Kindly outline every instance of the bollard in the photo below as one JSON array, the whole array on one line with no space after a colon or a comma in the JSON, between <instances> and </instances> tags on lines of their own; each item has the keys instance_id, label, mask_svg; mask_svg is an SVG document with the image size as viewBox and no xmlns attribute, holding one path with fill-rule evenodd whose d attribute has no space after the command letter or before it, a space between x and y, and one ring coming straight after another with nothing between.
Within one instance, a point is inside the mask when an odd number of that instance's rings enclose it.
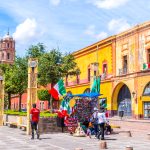
<instances>
[{"instance_id":1,"label":"bollard","mask_svg":"<svg viewBox=\"0 0 150 150\"><path fill-rule=\"evenodd\" d=\"M148 140L150 140L150 133L146 135L148 135Z\"/></svg>"},{"instance_id":2,"label":"bollard","mask_svg":"<svg viewBox=\"0 0 150 150\"><path fill-rule=\"evenodd\" d=\"M106 141L101 141L100 144L100 149L107 149L107 145Z\"/></svg>"},{"instance_id":3,"label":"bollard","mask_svg":"<svg viewBox=\"0 0 150 150\"><path fill-rule=\"evenodd\" d=\"M133 150L133 147L129 146L126 146L126 150Z\"/></svg>"},{"instance_id":4,"label":"bollard","mask_svg":"<svg viewBox=\"0 0 150 150\"><path fill-rule=\"evenodd\" d=\"M81 148L75 148L75 150L84 150Z\"/></svg>"}]
</instances>

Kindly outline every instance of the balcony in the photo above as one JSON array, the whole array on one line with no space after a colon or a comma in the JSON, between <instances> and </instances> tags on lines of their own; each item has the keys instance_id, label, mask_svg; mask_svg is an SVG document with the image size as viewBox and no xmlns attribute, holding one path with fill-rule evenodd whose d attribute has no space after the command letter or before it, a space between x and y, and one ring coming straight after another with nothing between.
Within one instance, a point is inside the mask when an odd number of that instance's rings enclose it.
<instances>
[{"instance_id":1,"label":"balcony","mask_svg":"<svg viewBox=\"0 0 150 150\"><path fill-rule=\"evenodd\" d=\"M123 75L127 74L127 68L123 68L119 69L119 75Z\"/></svg>"}]
</instances>

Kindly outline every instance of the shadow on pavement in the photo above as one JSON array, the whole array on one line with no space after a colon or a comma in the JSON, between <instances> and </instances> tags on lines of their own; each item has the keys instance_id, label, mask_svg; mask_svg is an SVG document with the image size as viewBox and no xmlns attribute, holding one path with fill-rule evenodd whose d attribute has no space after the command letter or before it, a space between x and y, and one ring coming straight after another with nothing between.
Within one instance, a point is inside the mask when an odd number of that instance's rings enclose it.
<instances>
[{"instance_id":1,"label":"shadow on pavement","mask_svg":"<svg viewBox=\"0 0 150 150\"><path fill-rule=\"evenodd\" d=\"M50 139L52 139L50 137L44 137L46 138L41 138L38 140Z\"/></svg>"}]
</instances>

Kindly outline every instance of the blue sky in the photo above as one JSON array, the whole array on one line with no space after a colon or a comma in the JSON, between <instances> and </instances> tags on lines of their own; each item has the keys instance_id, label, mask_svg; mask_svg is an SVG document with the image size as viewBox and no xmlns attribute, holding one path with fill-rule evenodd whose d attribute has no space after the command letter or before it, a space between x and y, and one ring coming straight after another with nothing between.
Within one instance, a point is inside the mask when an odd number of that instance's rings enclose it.
<instances>
[{"instance_id":1,"label":"blue sky","mask_svg":"<svg viewBox=\"0 0 150 150\"><path fill-rule=\"evenodd\" d=\"M59 47L62 52L72 52L78 50L96 42L103 39L115 34L119 33L132 27L140 23L150 20L150 0L85 0L22 0L6 0L0 2L0 36L1 38L6 34L9 26L10 33L16 41L16 53L21 56L25 55L25 50L29 48L30 45L40 42L45 44L48 50Z\"/></svg>"}]
</instances>

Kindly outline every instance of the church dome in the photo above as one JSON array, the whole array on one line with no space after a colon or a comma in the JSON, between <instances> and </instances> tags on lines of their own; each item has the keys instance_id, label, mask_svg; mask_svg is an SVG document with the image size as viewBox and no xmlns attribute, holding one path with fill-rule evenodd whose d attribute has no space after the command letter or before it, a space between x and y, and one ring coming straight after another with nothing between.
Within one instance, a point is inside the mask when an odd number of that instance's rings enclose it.
<instances>
[{"instance_id":1,"label":"church dome","mask_svg":"<svg viewBox=\"0 0 150 150\"><path fill-rule=\"evenodd\" d=\"M9 31L3 38L3 40L9 40L13 39L12 36L9 35Z\"/></svg>"}]
</instances>

